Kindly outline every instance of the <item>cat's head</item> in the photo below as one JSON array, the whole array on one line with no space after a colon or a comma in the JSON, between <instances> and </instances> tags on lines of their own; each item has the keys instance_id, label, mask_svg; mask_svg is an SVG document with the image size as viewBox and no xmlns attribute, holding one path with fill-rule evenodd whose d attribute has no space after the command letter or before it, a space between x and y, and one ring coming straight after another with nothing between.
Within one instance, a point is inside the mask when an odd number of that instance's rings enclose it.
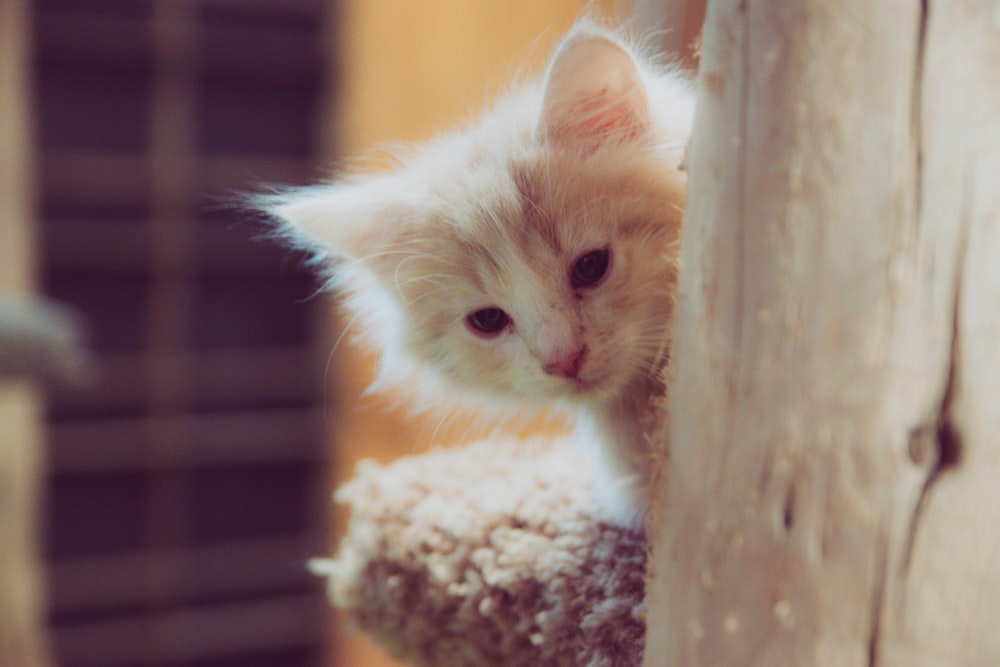
<instances>
[{"instance_id":1,"label":"cat's head","mask_svg":"<svg viewBox=\"0 0 1000 667\"><path fill-rule=\"evenodd\" d=\"M536 404L556 398L587 402L615 399L625 387L663 359L672 311L685 184L679 165L690 127L692 100L687 84L677 75L655 73L615 34L587 23L570 34L555 53L544 82L505 99L472 126L419 149L393 173L351 179L266 199L264 209L283 222L290 238L330 258L335 285L350 294L349 302L366 324L363 336L383 352L381 383L406 383L412 368L429 369L452 386L479 395L508 397Z\"/></svg>"}]
</instances>

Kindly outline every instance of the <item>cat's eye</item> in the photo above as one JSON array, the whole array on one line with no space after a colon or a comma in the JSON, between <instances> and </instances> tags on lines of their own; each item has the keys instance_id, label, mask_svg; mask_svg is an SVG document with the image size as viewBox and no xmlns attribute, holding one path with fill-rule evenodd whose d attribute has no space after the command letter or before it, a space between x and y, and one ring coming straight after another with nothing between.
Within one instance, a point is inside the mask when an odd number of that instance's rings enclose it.
<instances>
[{"instance_id":1,"label":"cat's eye","mask_svg":"<svg viewBox=\"0 0 1000 667\"><path fill-rule=\"evenodd\" d=\"M607 247L588 252L577 259L572 268L570 278L571 284L574 289L593 287L600 283L607 274L610 264L610 251Z\"/></svg>"},{"instance_id":2,"label":"cat's eye","mask_svg":"<svg viewBox=\"0 0 1000 667\"><path fill-rule=\"evenodd\" d=\"M495 307L491 308L480 309L469 314L466 318L466 322L469 328L476 334L489 337L499 334L511 322L510 318L505 311Z\"/></svg>"}]
</instances>

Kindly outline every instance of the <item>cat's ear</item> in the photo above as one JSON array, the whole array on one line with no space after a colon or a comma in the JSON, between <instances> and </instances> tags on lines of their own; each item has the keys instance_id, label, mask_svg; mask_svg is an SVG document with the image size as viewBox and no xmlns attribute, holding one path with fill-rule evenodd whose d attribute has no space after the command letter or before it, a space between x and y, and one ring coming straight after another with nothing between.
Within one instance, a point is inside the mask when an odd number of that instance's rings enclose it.
<instances>
[{"instance_id":1,"label":"cat's ear","mask_svg":"<svg viewBox=\"0 0 1000 667\"><path fill-rule=\"evenodd\" d=\"M549 68L545 84L539 130L549 143L589 153L609 143L625 143L640 139L648 133L650 124L648 104L642 76L634 59L624 46L612 38L598 32L583 32L570 35L557 51Z\"/></svg>"},{"instance_id":2,"label":"cat's ear","mask_svg":"<svg viewBox=\"0 0 1000 667\"><path fill-rule=\"evenodd\" d=\"M365 261L376 258L390 247L406 239L416 205L398 194L394 197L388 184L378 178L362 184L338 184L305 188L257 198L254 205L281 223L280 234L295 245L327 255Z\"/></svg>"}]
</instances>

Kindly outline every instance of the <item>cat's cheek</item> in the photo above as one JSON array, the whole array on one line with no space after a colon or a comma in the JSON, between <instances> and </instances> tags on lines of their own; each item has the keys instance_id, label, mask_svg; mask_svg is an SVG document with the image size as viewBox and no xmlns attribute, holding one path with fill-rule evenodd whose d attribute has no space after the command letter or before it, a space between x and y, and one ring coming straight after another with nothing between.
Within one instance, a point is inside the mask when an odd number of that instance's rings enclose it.
<instances>
[{"instance_id":1,"label":"cat's cheek","mask_svg":"<svg viewBox=\"0 0 1000 667\"><path fill-rule=\"evenodd\" d=\"M497 377L502 379L501 383L512 396L533 401L552 398L564 390L563 383L544 372L537 358L529 350L517 334L512 333L493 353Z\"/></svg>"},{"instance_id":2,"label":"cat's cheek","mask_svg":"<svg viewBox=\"0 0 1000 667\"><path fill-rule=\"evenodd\" d=\"M442 369L452 382L464 389L481 389L486 386L509 392L509 382L505 376L509 364L504 346L504 340L509 334L504 333L492 338L481 338L463 329L460 336L446 337L440 341L442 359L447 359L447 363Z\"/></svg>"},{"instance_id":3,"label":"cat's cheek","mask_svg":"<svg viewBox=\"0 0 1000 667\"><path fill-rule=\"evenodd\" d=\"M594 379L595 393L601 396L618 392L630 379L630 370L636 366L638 339L636 329L631 320L625 317L608 319L614 326L603 326L592 334L590 341L592 352L590 362L589 375Z\"/></svg>"}]
</instances>

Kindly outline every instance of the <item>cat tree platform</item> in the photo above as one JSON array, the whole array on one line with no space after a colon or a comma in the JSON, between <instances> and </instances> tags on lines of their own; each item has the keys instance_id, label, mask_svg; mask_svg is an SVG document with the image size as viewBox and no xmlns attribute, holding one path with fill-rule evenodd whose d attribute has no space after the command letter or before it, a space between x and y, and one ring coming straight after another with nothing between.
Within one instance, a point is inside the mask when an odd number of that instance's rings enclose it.
<instances>
[{"instance_id":1,"label":"cat tree platform","mask_svg":"<svg viewBox=\"0 0 1000 667\"><path fill-rule=\"evenodd\" d=\"M338 501L351 504L350 526L335 559L314 562L314 570L328 577L332 603L347 611L350 621L395 655L415 665L442 667L497 667L579 665L598 667L633 667L641 661L644 631L646 542L643 533L602 522L590 491L594 481L585 458L566 440L540 439L527 442L493 441L401 459L383 468L373 462L362 463L355 478L338 492Z\"/></svg>"}]
</instances>

